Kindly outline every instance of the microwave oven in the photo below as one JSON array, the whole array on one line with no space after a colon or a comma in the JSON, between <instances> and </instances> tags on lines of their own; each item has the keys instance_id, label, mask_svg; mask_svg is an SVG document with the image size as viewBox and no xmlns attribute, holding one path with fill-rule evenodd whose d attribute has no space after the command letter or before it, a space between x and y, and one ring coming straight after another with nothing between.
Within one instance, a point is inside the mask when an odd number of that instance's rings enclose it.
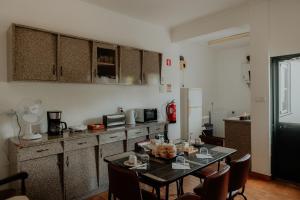
<instances>
[{"instance_id":1,"label":"microwave oven","mask_svg":"<svg viewBox=\"0 0 300 200\"><path fill-rule=\"evenodd\" d=\"M153 109L138 109L134 110L136 111L136 122L144 123L147 122L157 121L157 109L155 108Z\"/></svg>"}]
</instances>

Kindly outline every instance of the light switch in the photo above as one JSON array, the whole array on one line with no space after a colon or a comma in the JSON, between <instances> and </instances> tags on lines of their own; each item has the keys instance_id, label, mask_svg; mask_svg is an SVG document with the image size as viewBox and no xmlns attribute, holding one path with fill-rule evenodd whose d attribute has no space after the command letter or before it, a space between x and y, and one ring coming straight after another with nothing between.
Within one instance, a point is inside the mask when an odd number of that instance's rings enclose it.
<instances>
[{"instance_id":1,"label":"light switch","mask_svg":"<svg viewBox=\"0 0 300 200\"><path fill-rule=\"evenodd\" d=\"M262 103L266 101L266 98L264 97L255 97L255 102L260 103Z\"/></svg>"}]
</instances>

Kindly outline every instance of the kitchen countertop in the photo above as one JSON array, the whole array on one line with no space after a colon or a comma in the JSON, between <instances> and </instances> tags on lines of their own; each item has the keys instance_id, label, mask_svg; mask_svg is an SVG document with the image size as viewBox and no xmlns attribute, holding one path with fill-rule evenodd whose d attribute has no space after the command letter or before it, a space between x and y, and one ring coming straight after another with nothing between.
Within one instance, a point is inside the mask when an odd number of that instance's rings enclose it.
<instances>
[{"instance_id":1,"label":"kitchen countertop","mask_svg":"<svg viewBox=\"0 0 300 200\"><path fill-rule=\"evenodd\" d=\"M251 123L251 120L240 120L239 117L232 117L224 119L225 122L230 122L245 123Z\"/></svg>"},{"instance_id":2,"label":"kitchen countertop","mask_svg":"<svg viewBox=\"0 0 300 200\"><path fill-rule=\"evenodd\" d=\"M100 130L86 130L82 132L79 132L73 133L69 131L64 132L63 135L57 136L48 136L47 132L42 134L42 138L37 140L24 140L19 137L13 137L9 139L11 143L19 147L19 148L23 148L28 147L41 145L58 142L65 141L82 138L106 134L109 134L122 131L130 130L130 129L146 127L159 125L160 124L166 124L169 122L150 122L148 123L138 123L135 125L127 125L123 128L111 130L104 129Z\"/></svg>"}]
</instances>

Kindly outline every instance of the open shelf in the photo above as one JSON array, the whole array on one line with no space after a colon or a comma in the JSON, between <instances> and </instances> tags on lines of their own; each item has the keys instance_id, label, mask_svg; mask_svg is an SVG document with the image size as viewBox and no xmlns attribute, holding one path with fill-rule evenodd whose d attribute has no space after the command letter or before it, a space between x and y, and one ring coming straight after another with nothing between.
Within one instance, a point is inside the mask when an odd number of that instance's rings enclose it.
<instances>
[{"instance_id":1,"label":"open shelf","mask_svg":"<svg viewBox=\"0 0 300 200\"><path fill-rule=\"evenodd\" d=\"M115 64L113 63L99 62L98 61L98 65L102 65L111 66L115 66Z\"/></svg>"}]
</instances>

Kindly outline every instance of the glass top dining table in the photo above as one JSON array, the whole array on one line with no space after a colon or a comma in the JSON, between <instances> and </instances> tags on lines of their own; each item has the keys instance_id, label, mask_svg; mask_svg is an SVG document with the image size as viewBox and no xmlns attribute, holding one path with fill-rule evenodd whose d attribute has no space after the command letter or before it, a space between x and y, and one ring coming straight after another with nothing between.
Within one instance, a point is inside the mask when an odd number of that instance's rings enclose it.
<instances>
[{"instance_id":1,"label":"glass top dining table","mask_svg":"<svg viewBox=\"0 0 300 200\"><path fill-rule=\"evenodd\" d=\"M194 153L181 155L185 158L185 162L189 164L189 169L174 169L171 164L176 162L176 158L172 159L165 159L153 157L151 155L147 165L140 168L131 168L137 172L141 182L151 186L155 188L158 199L160 199L160 188L166 186L165 199L167 200L169 197L169 185L174 182L178 183L177 184L177 191L178 195L183 193L183 178L189 175L198 170L200 170L214 163L218 163L236 152L235 149L212 145L206 144L200 146L208 148L208 152L211 156L211 158L198 158L199 151ZM107 162L120 167L124 167L129 168L123 163L128 159L130 155L135 155L139 158L141 154L137 152L131 151L106 157L103 159Z\"/></svg>"}]
</instances>

